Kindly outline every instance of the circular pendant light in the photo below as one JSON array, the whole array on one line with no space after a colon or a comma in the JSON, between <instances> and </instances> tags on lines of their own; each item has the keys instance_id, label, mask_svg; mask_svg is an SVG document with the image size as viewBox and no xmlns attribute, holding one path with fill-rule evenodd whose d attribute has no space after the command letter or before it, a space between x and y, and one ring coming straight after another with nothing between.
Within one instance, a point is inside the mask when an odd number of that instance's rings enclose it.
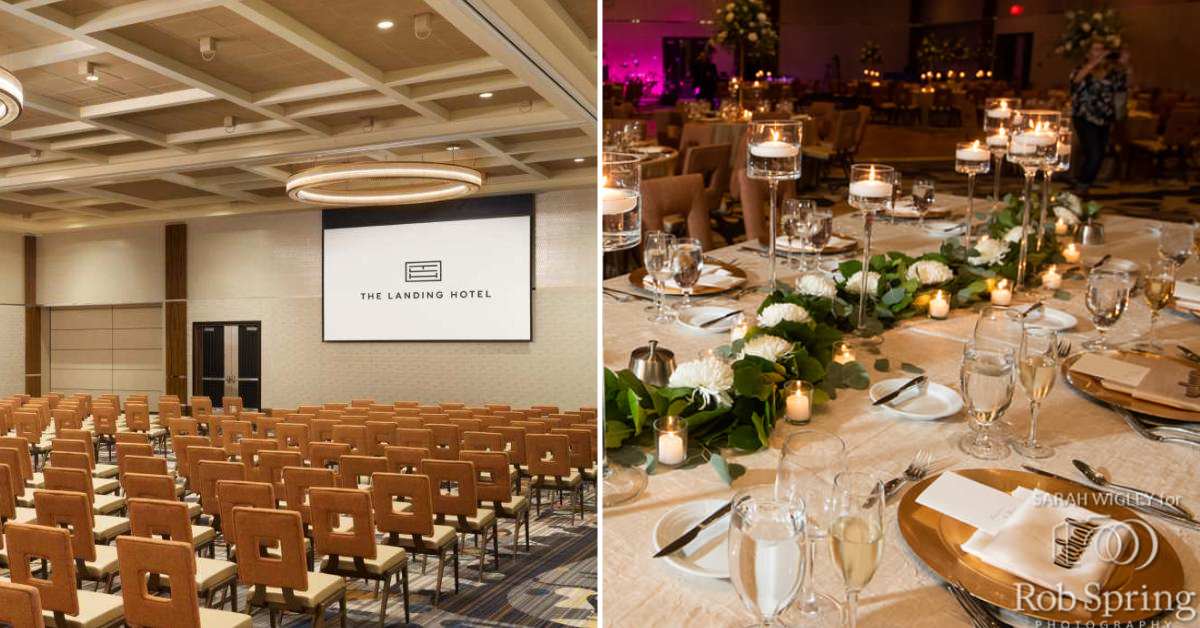
<instances>
[{"instance_id":1,"label":"circular pendant light","mask_svg":"<svg viewBox=\"0 0 1200 628\"><path fill-rule=\"evenodd\" d=\"M11 73L0 67L0 128L5 126L13 121L21 114L23 106L23 91L20 81Z\"/></svg>"},{"instance_id":2,"label":"circular pendant light","mask_svg":"<svg viewBox=\"0 0 1200 628\"><path fill-rule=\"evenodd\" d=\"M364 162L316 166L298 173L289 178L286 187L289 196L296 200L314 204L348 206L369 205L397 205L447 200L472 194L482 186L483 176L478 170L452 164L417 162Z\"/></svg>"}]
</instances>

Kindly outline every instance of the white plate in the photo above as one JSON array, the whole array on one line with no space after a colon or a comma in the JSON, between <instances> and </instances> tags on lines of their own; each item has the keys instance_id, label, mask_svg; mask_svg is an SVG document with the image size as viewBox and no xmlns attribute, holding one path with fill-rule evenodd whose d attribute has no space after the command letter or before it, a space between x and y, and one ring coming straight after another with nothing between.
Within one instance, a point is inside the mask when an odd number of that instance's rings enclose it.
<instances>
[{"instance_id":1,"label":"white plate","mask_svg":"<svg viewBox=\"0 0 1200 628\"><path fill-rule=\"evenodd\" d=\"M1026 319L1026 324L1032 327L1050 329L1057 331L1064 331L1072 329L1077 325L1078 321L1074 316L1064 311L1055 308L1043 307L1039 311L1031 313Z\"/></svg>"},{"instance_id":2,"label":"white plate","mask_svg":"<svg viewBox=\"0 0 1200 628\"><path fill-rule=\"evenodd\" d=\"M817 249L801 245L791 246L786 236L777 236L776 243L777 250L785 252L812 253L816 253ZM839 249L855 242L849 239L833 235L826 244L826 247L822 251L833 249Z\"/></svg>"},{"instance_id":3,"label":"white plate","mask_svg":"<svg viewBox=\"0 0 1200 628\"><path fill-rule=\"evenodd\" d=\"M699 327L704 323L734 311L732 308L715 306L694 306L679 313L677 320L680 325L691 330L706 333L715 333L726 332L733 326L736 316L732 316L706 327Z\"/></svg>"},{"instance_id":4,"label":"white plate","mask_svg":"<svg viewBox=\"0 0 1200 628\"><path fill-rule=\"evenodd\" d=\"M960 235L965 233L965 224L959 222L943 220L925 220L925 231L932 236L945 238Z\"/></svg>"},{"instance_id":5,"label":"white plate","mask_svg":"<svg viewBox=\"0 0 1200 628\"><path fill-rule=\"evenodd\" d=\"M660 154L668 152L670 150L667 146L653 146L637 147L632 149L634 152L648 154Z\"/></svg>"},{"instance_id":6,"label":"white plate","mask_svg":"<svg viewBox=\"0 0 1200 628\"><path fill-rule=\"evenodd\" d=\"M729 578L727 548L727 538L729 518L727 514L706 528L687 546L661 559L680 571L692 575L711 578ZM726 500L709 499L686 503L667 512L657 523L652 534L652 544L656 553L726 504Z\"/></svg>"},{"instance_id":7,"label":"white plate","mask_svg":"<svg viewBox=\"0 0 1200 628\"><path fill-rule=\"evenodd\" d=\"M957 392L940 384L929 382L924 394L899 403L898 408L890 405L878 406L885 411L906 419L929 421L944 418L958 413L963 408L963 402ZM871 387L869 393L872 402L892 392L911 379L910 377L882 380Z\"/></svg>"}]
</instances>

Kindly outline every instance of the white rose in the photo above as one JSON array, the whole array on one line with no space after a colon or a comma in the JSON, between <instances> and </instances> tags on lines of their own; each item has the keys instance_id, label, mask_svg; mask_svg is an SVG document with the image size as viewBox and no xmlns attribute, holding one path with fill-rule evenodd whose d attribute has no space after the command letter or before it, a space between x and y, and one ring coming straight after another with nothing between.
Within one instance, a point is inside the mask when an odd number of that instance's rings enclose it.
<instances>
[{"instance_id":1,"label":"white rose","mask_svg":"<svg viewBox=\"0 0 1200 628\"><path fill-rule=\"evenodd\" d=\"M796 286L797 292L805 295L831 299L836 296L837 288L835 282L825 274L810 273L801 276L797 281Z\"/></svg>"},{"instance_id":2,"label":"white rose","mask_svg":"<svg viewBox=\"0 0 1200 628\"><path fill-rule=\"evenodd\" d=\"M985 236L976 243L975 250L980 254L967 260L972 264L978 266L988 266L997 264L1001 262L1008 250L1009 246L1008 242L994 240Z\"/></svg>"},{"instance_id":3,"label":"white rose","mask_svg":"<svg viewBox=\"0 0 1200 628\"><path fill-rule=\"evenodd\" d=\"M795 304L789 303L777 303L769 306L762 311L758 316L758 325L765 327L772 327L785 321L792 322L802 323L810 321L811 317L805 308Z\"/></svg>"},{"instance_id":4,"label":"white rose","mask_svg":"<svg viewBox=\"0 0 1200 628\"><path fill-rule=\"evenodd\" d=\"M728 22L732 22L732 21L734 17L733 13L727 13L725 17L725 21Z\"/></svg>"},{"instance_id":5,"label":"white rose","mask_svg":"<svg viewBox=\"0 0 1200 628\"><path fill-rule=\"evenodd\" d=\"M712 395L719 395L733 386L733 369L725 362L713 357L705 358L683 363L677 366L669 378L668 387L696 388Z\"/></svg>"},{"instance_id":6,"label":"white rose","mask_svg":"<svg viewBox=\"0 0 1200 628\"><path fill-rule=\"evenodd\" d=\"M1004 241L1010 243L1020 243L1021 239L1021 226L1014 226L1006 232L1003 238Z\"/></svg>"},{"instance_id":7,"label":"white rose","mask_svg":"<svg viewBox=\"0 0 1200 628\"><path fill-rule=\"evenodd\" d=\"M854 294L860 294L862 279L862 271L860 270L852 275L846 280L845 287L848 292ZM866 279L868 295L877 293L879 282L881 278L879 272L869 271Z\"/></svg>"},{"instance_id":8,"label":"white rose","mask_svg":"<svg viewBox=\"0 0 1200 628\"><path fill-rule=\"evenodd\" d=\"M747 39L752 42L758 41L758 37L757 33L752 32L747 35Z\"/></svg>"},{"instance_id":9,"label":"white rose","mask_svg":"<svg viewBox=\"0 0 1200 628\"><path fill-rule=\"evenodd\" d=\"M1097 21L1098 21L1102 20L1103 16L1101 12L1098 11L1093 13L1092 18Z\"/></svg>"},{"instance_id":10,"label":"white rose","mask_svg":"<svg viewBox=\"0 0 1200 628\"><path fill-rule=\"evenodd\" d=\"M771 335L759 335L745 343L743 351L745 355L753 355L774 362L784 355L792 351L793 344L782 338Z\"/></svg>"},{"instance_id":11,"label":"white rose","mask_svg":"<svg viewBox=\"0 0 1200 628\"><path fill-rule=\"evenodd\" d=\"M756 17L758 21L766 23L767 19L767 15L763 12L759 12Z\"/></svg>"},{"instance_id":12,"label":"white rose","mask_svg":"<svg viewBox=\"0 0 1200 628\"><path fill-rule=\"evenodd\" d=\"M910 279L915 278L919 280L922 285L931 285L945 283L953 278L953 272L945 263L935 260L922 260L915 263L907 269L906 277Z\"/></svg>"},{"instance_id":13,"label":"white rose","mask_svg":"<svg viewBox=\"0 0 1200 628\"><path fill-rule=\"evenodd\" d=\"M1091 24L1088 22L1083 22L1080 27L1085 33L1091 31Z\"/></svg>"}]
</instances>

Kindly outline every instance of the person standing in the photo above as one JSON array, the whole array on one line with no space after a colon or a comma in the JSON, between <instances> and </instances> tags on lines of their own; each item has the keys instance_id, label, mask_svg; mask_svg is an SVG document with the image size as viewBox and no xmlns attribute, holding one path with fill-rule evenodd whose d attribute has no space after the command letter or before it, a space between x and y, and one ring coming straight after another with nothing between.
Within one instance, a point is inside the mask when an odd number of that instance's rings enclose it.
<instances>
[{"instance_id":1,"label":"person standing","mask_svg":"<svg viewBox=\"0 0 1200 628\"><path fill-rule=\"evenodd\" d=\"M712 52L709 47L704 47L692 63L691 74L695 95L698 100L707 101L715 108L717 105L716 101L718 77L718 73L715 63L711 60Z\"/></svg>"},{"instance_id":2,"label":"person standing","mask_svg":"<svg viewBox=\"0 0 1200 628\"><path fill-rule=\"evenodd\" d=\"M1081 158L1075 179L1077 192L1082 196L1086 194L1097 178L1107 147L1111 129L1117 117L1119 101L1125 97L1128 89L1129 71L1128 56L1107 47L1103 40L1096 39L1092 41L1084 61L1070 75L1073 124L1080 148Z\"/></svg>"}]
</instances>

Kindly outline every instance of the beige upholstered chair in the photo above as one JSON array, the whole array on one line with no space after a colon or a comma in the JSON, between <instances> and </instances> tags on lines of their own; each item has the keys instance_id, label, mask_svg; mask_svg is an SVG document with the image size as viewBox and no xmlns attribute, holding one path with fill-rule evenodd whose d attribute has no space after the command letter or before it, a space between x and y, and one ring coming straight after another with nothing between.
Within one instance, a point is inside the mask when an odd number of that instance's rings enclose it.
<instances>
[{"instance_id":1,"label":"beige upholstered chair","mask_svg":"<svg viewBox=\"0 0 1200 628\"><path fill-rule=\"evenodd\" d=\"M378 530L387 537L386 542L391 545L405 548L408 553L434 556L438 558L437 582L432 604L437 605L441 593L446 554L452 551L455 592L459 591L459 541L454 527L434 524L430 477L424 475L412 474L384 473L373 476L371 491L374 516Z\"/></svg>"},{"instance_id":2,"label":"beige upholstered chair","mask_svg":"<svg viewBox=\"0 0 1200 628\"><path fill-rule=\"evenodd\" d=\"M703 248L708 251L712 246L712 240L709 211L704 195L704 182L701 174L686 174L678 176L663 177L647 180L642 183L643 215L643 226L646 231L665 230L665 220L670 216L678 216L687 223L687 236L699 239Z\"/></svg>"},{"instance_id":3,"label":"beige upholstered chair","mask_svg":"<svg viewBox=\"0 0 1200 628\"><path fill-rule=\"evenodd\" d=\"M118 539L116 546L123 586L121 595L126 623L133 626L168 626L182 628L251 628L252 622L249 615L200 607L198 590L192 576L197 573L198 566L189 544L183 542L126 536ZM164 596L161 583L170 582L169 597ZM230 563L230 569L236 571L236 567Z\"/></svg>"},{"instance_id":4,"label":"beige upholstered chair","mask_svg":"<svg viewBox=\"0 0 1200 628\"><path fill-rule=\"evenodd\" d=\"M441 460L432 458L423 461L421 467L422 473L428 476L433 490L433 510L437 523L449 525L462 534L474 535L479 554L480 581L483 577L489 531L492 538L497 570L499 567L498 526L494 511L486 508L480 508L478 504L475 469L472 463L460 460Z\"/></svg>"},{"instance_id":5,"label":"beige upholstered chair","mask_svg":"<svg viewBox=\"0 0 1200 628\"><path fill-rule=\"evenodd\" d=\"M68 530L52 526L13 523L7 526L5 532L10 569L10 579L13 583L30 586L37 590L45 619L54 621L57 625L75 628L105 628L119 626L124 622L121 597L77 588L76 554L72 550L72 535ZM43 559L49 566L49 577L33 577L30 568L32 559ZM116 556L114 551L114 574Z\"/></svg>"}]
</instances>

